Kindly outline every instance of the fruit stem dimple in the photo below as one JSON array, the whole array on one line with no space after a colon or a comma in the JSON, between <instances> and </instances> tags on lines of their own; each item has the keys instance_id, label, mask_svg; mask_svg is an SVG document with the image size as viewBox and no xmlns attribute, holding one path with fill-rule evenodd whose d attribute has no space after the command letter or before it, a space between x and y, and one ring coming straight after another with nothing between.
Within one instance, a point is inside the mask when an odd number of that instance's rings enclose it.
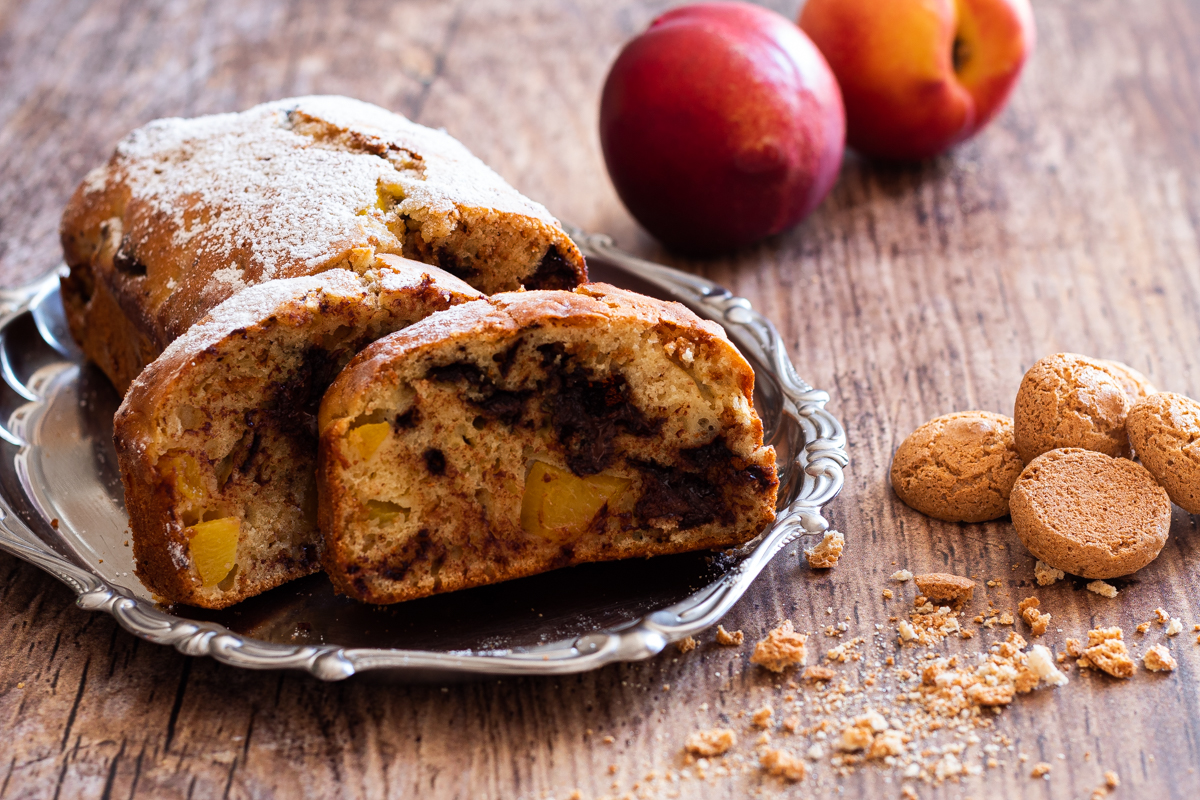
<instances>
[{"instance_id":1,"label":"fruit stem dimple","mask_svg":"<svg viewBox=\"0 0 1200 800\"><path fill-rule=\"evenodd\" d=\"M953 43L952 50L952 59L953 67L956 73L961 72L972 55L970 43L962 37L956 36Z\"/></svg>"}]
</instances>

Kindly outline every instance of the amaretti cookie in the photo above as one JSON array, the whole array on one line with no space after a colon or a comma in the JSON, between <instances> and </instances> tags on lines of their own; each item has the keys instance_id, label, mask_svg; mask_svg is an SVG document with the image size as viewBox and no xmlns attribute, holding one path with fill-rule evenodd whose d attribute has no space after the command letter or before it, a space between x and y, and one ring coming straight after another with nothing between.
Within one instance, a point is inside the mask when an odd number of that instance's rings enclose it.
<instances>
[{"instance_id":1,"label":"amaretti cookie","mask_svg":"<svg viewBox=\"0 0 1200 800\"><path fill-rule=\"evenodd\" d=\"M1131 442L1141 461L1168 494L1172 501L1191 514L1200 514L1200 403L1182 395L1171 393L1155 393L1137 402L1129 412L1127 426Z\"/></svg>"},{"instance_id":2,"label":"amaretti cookie","mask_svg":"<svg viewBox=\"0 0 1200 800\"><path fill-rule=\"evenodd\" d=\"M319 484L325 568L338 591L367 602L388 603L515 578L582 562L647 556L742 544L773 521L778 482L773 448L764 445L762 425L752 405L754 372L716 324L700 319L686 309L599 283L568 291L541 291L505 294L450 309L367 347L339 376L321 402Z\"/></svg>"},{"instance_id":3,"label":"amaretti cookie","mask_svg":"<svg viewBox=\"0 0 1200 800\"><path fill-rule=\"evenodd\" d=\"M1008 514L1009 494L1024 465L1014 446L1013 421L1005 416L983 411L969 411L944 415L925 423L906 438L897 449L891 468L891 481L897 496L910 507L929 516L946 521L979 522L996 519Z\"/></svg>"},{"instance_id":4,"label":"amaretti cookie","mask_svg":"<svg viewBox=\"0 0 1200 800\"><path fill-rule=\"evenodd\" d=\"M1166 492L1146 469L1132 460L1111 457L1092 450L1070 448L1049 451L1031 461L1018 478L1010 498L1011 517L1019 538L1035 557L1051 566L1088 579L1105 579L1130 574L1147 565L1158 555L1168 538L1172 506Z\"/></svg>"},{"instance_id":5,"label":"amaretti cookie","mask_svg":"<svg viewBox=\"0 0 1200 800\"><path fill-rule=\"evenodd\" d=\"M1100 361L1076 354L1061 353L1042 358L1024 376L1015 401L1014 432L1016 450L1026 464L1043 453L1058 448L1083 448L1114 456L1129 456L1130 450L1124 422L1131 404L1120 379Z\"/></svg>"},{"instance_id":6,"label":"amaretti cookie","mask_svg":"<svg viewBox=\"0 0 1200 800\"><path fill-rule=\"evenodd\" d=\"M219 609L318 569L322 541L317 529L316 457L317 445L316 413L325 389L358 350L373 340L457 303L476 300L480 293L436 268L383 254L368 278L340 268L312 276L272 281L248 289L225 301L153 361L133 383L114 419L114 435L130 518L138 578L164 601Z\"/></svg>"},{"instance_id":7,"label":"amaretti cookie","mask_svg":"<svg viewBox=\"0 0 1200 800\"><path fill-rule=\"evenodd\" d=\"M248 286L340 268L362 273L372 270L376 254L401 255L440 267L487 293L521 288L565 289L587 279L583 258L557 221L542 206L525 198L445 132L429 129L376 106L342 97L314 96L269 102L241 113L154 121L125 137L107 164L89 173L68 204L61 223L61 238L70 274L62 282L63 301L72 335L122 393L140 369L213 307Z\"/></svg>"},{"instance_id":8,"label":"amaretti cookie","mask_svg":"<svg viewBox=\"0 0 1200 800\"><path fill-rule=\"evenodd\" d=\"M1101 364L1120 381L1131 404L1158 391L1148 378L1141 372L1121 362L1103 359L1097 359Z\"/></svg>"}]
</instances>

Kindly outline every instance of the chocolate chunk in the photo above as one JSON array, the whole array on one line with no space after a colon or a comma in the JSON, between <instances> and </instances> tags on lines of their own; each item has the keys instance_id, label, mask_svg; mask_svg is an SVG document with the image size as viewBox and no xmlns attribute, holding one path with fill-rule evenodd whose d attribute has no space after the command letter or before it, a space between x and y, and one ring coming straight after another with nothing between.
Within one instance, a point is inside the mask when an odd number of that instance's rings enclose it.
<instances>
[{"instance_id":1,"label":"chocolate chunk","mask_svg":"<svg viewBox=\"0 0 1200 800\"><path fill-rule=\"evenodd\" d=\"M572 290L580 283L579 276L575 269L563 256L557 245L549 247L534 273L524 281L525 288L535 290Z\"/></svg>"},{"instance_id":2,"label":"chocolate chunk","mask_svg":"<svg viewBox=\"0 0 1200 800\"><path fill-rule=\"evenodd\" d=\"M413 428L420 422L420 413L415 405L402 414L397 414L393 422L394 429L398 431Z\"/></svg>"},{"instance_id":3,"label":"chocolate chunk","mask_svg":"<svg viewBox=\"0 0 1200 800\"><path fill-rule=\"evenodd\" d=\"M322 397L339 370L344 360L321 348L313 347L307 350L302 359L300 366L290 378L275 387L272 407L267 413L268 418L274 419L282 430L303 442L305 447L315 448L317 437L317 415Z\"/></svg>"},{"instance_id":4,"label":"chocolate chunk","mask_svg":"<svg viewBox=\"0 0 1200 800\"><path fill-rule=\"evenodd\" d=\"M635 513L645 520L674 519L682 529L686 529L708 524L720 517L723 522L732 520L732 515L719 488L710 483L700 474L685 471L675 467L664 467L646 461L638 465L643 471L643 491L635 506Z\"/></svg>"},{"instance_id":5,"label":"chocolate chunk","mask_svg":"<svg viewBox=\"0 0 1200 800\"><path fill-rule=\"evenodd\" d=\"M490 418L497 419L510 425L515 425L523 415L526 399L531 393L527 391L510 391L499 389L477 365L467 362L456 362L446 365L430 369L427 374L429 378L437 381L463 384L467 390L464 394L464 398Z\"/></svg>"},{"instance_id":6,"label":"chocolate chunk","mask_svg":"<svg viewBox=\"0 0 1200 800\"><path fill-rule=\"evenodd\" d=\"M620 373L614 372L602 379L591 380L582 370L571 370L569 360L550 355L556 351L542 347L544 363L548 361L550 372L544 404L559 440L566 450L566 464L573 473L581 477L598 473L610 464L616 456L614 438L620 431L642 436L654 434L662 424L662 420L650 420L633 404L627 382Z\"/></svg>"},{"instance_id":7,"label":"chocolate chunk","mask_svg":"<svg viewBox=\"0 0 1200 800\"><path fill-rule=\"evenodd\" d=\"M446 465L444 454L438 449L431 448L424 451L423 456L427 469L429 473L436 476L440 476L444 474Z\"/></svg>"},{"instance_id":8,"label":"chocolate chunk","mask_svg":"<svg viewBox=\"0 0 1200 800\"><path fill-rule=\"evenodd\" d=\"M113 266L118 272L135 277L141 277L147 275L147 267L134 256L133 247L127 236L122 241L113 257Z\"/></svg>"}]
</instances>

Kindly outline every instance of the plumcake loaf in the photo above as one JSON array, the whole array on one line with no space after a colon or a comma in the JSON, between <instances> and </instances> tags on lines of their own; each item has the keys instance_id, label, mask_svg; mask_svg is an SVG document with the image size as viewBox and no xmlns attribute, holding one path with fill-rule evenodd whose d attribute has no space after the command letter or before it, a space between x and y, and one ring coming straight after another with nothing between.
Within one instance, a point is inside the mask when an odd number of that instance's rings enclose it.
<instances>
[{"instance_id":1,"label":"plumcake loaf","mask_svg":"<svg viewBox=\"0 0 1200 800\"><path fill-rule=\"evenodd\" d=\"M573 290L508 293L455 307L368 346L337 378L321 403L318 484L325 569L338 590L362 601L387 603L515 578L578 563L732 546L751 539L773 520L778 485L774 449L763 444L763 426L752 405L754 371L715 323L703 321L679 304L658 301L600 283Z\"/></svg>"},{"instance_id":2,"label":"plumcake loaf","mask_svg":"<svg viewBox=\"0 0 1200 800\"><path fill-rule=\"evenodd\" d=\"M452 305L480 298L479 292L436 268L383 254L370 278L340 268L312 276L272 281L245 290L221 304L153 361L133 383L114 419L114 435L133 535L138 577L158 596L168 601L218 609L319 569L321 538L317 529L316 456L316 416L322 395L342 367L367 343Z\"/></svg>"},{"instance_id":3,"label":"plumcake loaf","mask_svg":"<svg viewBox=\"0 0 1200 800\"><path fill-rule=\"evenodd\" d=\"M315 274L334 267L369 272L378 253L401 255L441 267L485 293L526 288L565 289L587 279L583 258L557 221L542 206L525 198L448 134L421 126L376 106L343 97L317 96L270 102L241 113L154 121L125 137L107 164L88 174L63 212L61 238L70 274L62 282L62 297L73 336L122 393L144 365L212 308L241 289L269 280Z\"/></svg>"}]
</instances>

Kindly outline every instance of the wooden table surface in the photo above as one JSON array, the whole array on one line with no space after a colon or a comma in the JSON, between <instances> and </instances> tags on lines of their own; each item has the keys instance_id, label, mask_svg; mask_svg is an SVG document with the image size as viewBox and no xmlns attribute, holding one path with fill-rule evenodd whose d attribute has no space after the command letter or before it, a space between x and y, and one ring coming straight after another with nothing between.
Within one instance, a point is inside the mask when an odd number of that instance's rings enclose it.
<instances>
[{"instance_id":1,"label":"wooden table surface","mask_svg":"<svg viewBox=\"0 0 1200 800\"><path fill-rule=\"evenodd\" d=\"M768 675L748 662L750 643L784 617L813 633L848 614L865 631L895 612L878 599L894 569L942 570L1000 580L976 593L975 607L1012 607L1032 590L1032 564L1006 521L972 526L933 522L900 505L885 481L892 451L908 432L933 415L975 407L1009 414L1022 373L1040 356L1064 350L1120 359L1146 372L1160 387L1200 397L1200 5L1192 0L1035 0L1040 45L1008 109L990 128L946 157L913 167L879 167L849 156L832 196L801 227L733 257L701 263L672 258L636 227L608 182L597 140L597 96L618 47L670 4L648 0L535 0L185 3L123 0L0 0L0 282L17 285L56 265L58 214L75 184L129 130L156 117L243 109L259 101L306 93L345 93L447 129L516 186L567 221L612 235L628 250L702 272L747 297L779 324L804 378L829 391L851 441L847 484L828 514L849 543L834 571L810 572L793 551L777 558L725 622L748 636L742 648L717 648L706 635L699 649L571 677L437 686L380 685L358 680L328 686L298 675L248 673L139 641L106 616L79 611L67 589L17 559L0 555L0 706L0 797L411 797L464 798L669 797L811 796L900 797L900 776L874 765L840 779L825 761L795 787L752 772L704 781L676 779L686 734L730 720L750 749L751 734L737 712L778 693ZM1045 641L1056 649L1096 624L1121 624L1136 655L1164 637L1160 626L1143 638L1131 630L1158 605L1183 619L1186 633L1168 641L1180 670L1121 681L1072 669L1070 686L1020 697L995 723L1016 746L980 778L917 788L920 797L1085 798L1110 769L1122 777L1115 798L1200 797L1200 650L1191 626L1200 621L1200 538L1196 519L1178 511L1163 555L1107 600L1066 581L1036 592L1055 619ZM1029 778L1032 762L1052 763L1049 781ZM792 17L798 2L770 3Z\"/></svg>"}]
</instances>

